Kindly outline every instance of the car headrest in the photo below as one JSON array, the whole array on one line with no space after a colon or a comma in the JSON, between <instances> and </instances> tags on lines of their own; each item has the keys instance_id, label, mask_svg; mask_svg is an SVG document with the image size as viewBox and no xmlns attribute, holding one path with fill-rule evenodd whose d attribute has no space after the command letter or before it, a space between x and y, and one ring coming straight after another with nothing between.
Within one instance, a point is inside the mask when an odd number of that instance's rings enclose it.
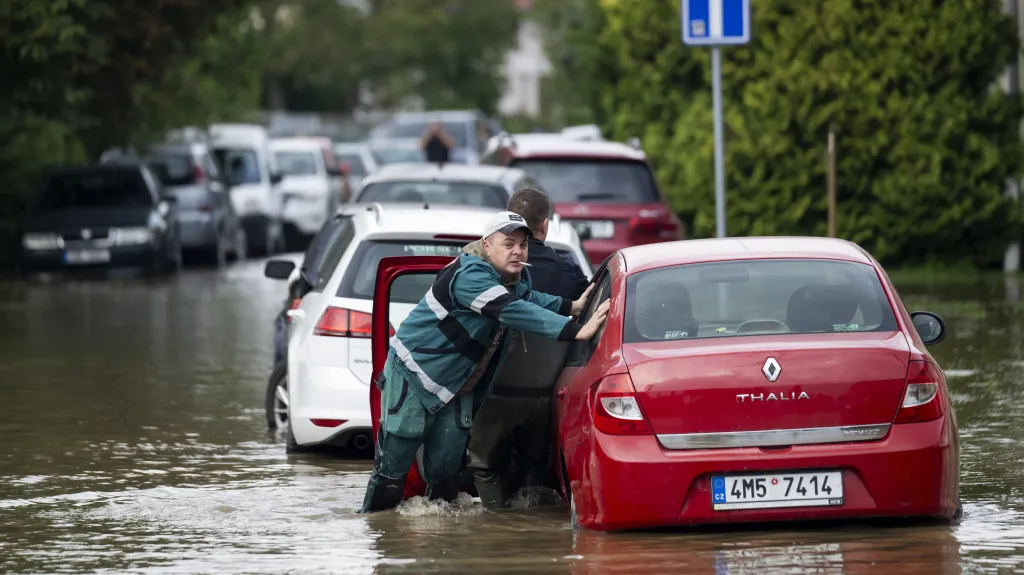
<instances>
[{"instance_id":1,"label":"car headrest","mask_svg":"<svg viewBox=\"0 0 1024 575\"><path fill-rule=\"evenodd\" d=\"M859 307L860 299L857 290L849 286L837 285L812 284L797 289L790 297L787 308L786 323L792 332L833 332L836 325L848 324L854 317Z\"/></svg>"},{"instance_id":2,"label":"car headrest","mask_svg":"<svg viewBox=\"0 0 1024 575\"><path fill-rule=\"evenodd\" d=\"M634 307L635 323L641 333L651 339L676 339L696 336L697 323L693 315L691 299L688 290L679 283L665 281L642 283L636 293L637 301Z\"/></svg>"}]
</instances>

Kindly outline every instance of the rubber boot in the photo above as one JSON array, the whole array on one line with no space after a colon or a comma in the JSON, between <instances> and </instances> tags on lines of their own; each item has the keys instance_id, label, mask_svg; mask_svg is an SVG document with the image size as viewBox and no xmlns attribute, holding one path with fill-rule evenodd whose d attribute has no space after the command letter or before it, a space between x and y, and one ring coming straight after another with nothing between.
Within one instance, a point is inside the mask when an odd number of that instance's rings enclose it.
<instances>
[{"instance_id":1,"label":"rubber boot","mask_svg":"<svg viewBox=\"0 0 1024 575\"><path fill-rule=\"evenodd\" d=\"M455 501L459 492L458 486L454 480L446 480L428 484L425 496L429 501L442 500L451 503Z\"/></svg>"},{"instance_id":2,"label":"rubber boot","mask_svg":"<svg viewBox=\"0 0 1024 575\"><path fill-rule=\"evenodd\" d=\"M489 472L478 472L474 474L474 483L482 504L487 509L502 509L506 508L510 495L508 486L499 475Z\"/></svg>"},{"instance_id":3,"label":"rubber boot","mask_svg":"<svg viewBox=\"0 0 1024 575\"><path fill-rule=\"evenodd\" d=\"M362 507L358 513L369 513L391 509L396 507L402 502L407 477L391 478L383 475L373 469L367 488Z\"/></svg>"}]
</instances>

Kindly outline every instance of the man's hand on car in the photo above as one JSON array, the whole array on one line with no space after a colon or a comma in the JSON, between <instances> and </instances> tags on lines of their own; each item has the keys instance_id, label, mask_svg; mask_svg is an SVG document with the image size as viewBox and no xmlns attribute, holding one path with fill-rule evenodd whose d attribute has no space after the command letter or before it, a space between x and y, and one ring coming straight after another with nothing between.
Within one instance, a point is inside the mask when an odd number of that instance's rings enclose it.
<instances>
[{"instance_id":1,"label":"man's hand on car","mask_svg":"<svg viewBox=\"0 0 1024 575\"><path fill-rule=\"evenodd\" d=\"M571 317L579 317L585 309L589 295L593 289L595 284L591 283L577 300L573 301L570 313Z\"/></svg>"},{"instance_id":2,"label":"man's hand on car","mask_svg":"<svg viewBox=\"0 0 1024 575\"><path fill-rule=\"evenodd\" d=\"M599 305L592 316L576 335L576 340L587 340L593 337L604 322L606 318L610 304L610 300L606 300Z\"/></svg>"}]
</instances>

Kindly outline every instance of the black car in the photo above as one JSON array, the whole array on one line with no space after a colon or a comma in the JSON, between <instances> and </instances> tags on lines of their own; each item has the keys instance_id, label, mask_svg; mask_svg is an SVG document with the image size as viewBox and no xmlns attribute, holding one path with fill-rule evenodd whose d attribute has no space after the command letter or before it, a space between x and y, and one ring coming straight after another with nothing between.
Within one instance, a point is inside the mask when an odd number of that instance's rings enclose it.
<instances>
[{"instance_id":1,"label":"black car","mask_svg":"<svg viewBox=\"0 0 1024 575\"><path fill-rule=\"evenodd\" d=\"M20 267L25 275L43 272L66 272L89 269L133 267L142 268L147 275L167 275L179 271L181 263L181 247L175 197L164 195L160 184L147 167L134 161L58 169L49 174L27 217L21 239Z\"/></svg>"}]
</instances>

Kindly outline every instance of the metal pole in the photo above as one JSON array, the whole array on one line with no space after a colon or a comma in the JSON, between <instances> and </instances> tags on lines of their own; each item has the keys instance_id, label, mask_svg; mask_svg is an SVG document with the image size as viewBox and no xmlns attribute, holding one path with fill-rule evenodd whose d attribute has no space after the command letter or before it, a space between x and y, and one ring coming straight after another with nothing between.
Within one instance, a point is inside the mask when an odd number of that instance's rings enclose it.
<instances>
[{"instance_id":1,"label":"metal pole","mask_svg":"<svg viewBox=\"0 0 1024 575\"><path fill-rule=\"evenodd\" d=\"M1017 241L1011 241L1004 252L1004 271L1008 273L1015 273L1020 270L1021 258L1021 245L1018 237ZM1020 79L1020 61L1015 53L1007 69L1007 91L1011 96L1018 96L1021 90ZM1014 208L1020 211L1020 192L1021 180L1014 174L1007 183L1005 194L1014 199ZM1005 8L1007 13L1013 18L1020 32L1021 28L1018 0L1006 0Z\"/></svg>"},{"instance_id":2,"label":"metal pole","mask_svg":"<svg viewBox=\"0 0 1024 575\"><path fill-rule=\"evenodd\" d=\"M828 135L828 234L830 238L836 238L836 190L835 186L836 182L836 159L835 136L834 128L830 127Z\"/></svg>"},{"instance_id":3,"label":"metal pole","mask_svg":"<svg viewBox=\"0 0 1024 575\"><path fill-rule=\"evenodd\" d=\"M715 196L716 200L716 234L718 238L726 237L725 198L725 188L723 142L723 124L721 94L721 54L719 46L711 46L711 59L713 91L714 141Z\"/></svg>"}]
</instances>

